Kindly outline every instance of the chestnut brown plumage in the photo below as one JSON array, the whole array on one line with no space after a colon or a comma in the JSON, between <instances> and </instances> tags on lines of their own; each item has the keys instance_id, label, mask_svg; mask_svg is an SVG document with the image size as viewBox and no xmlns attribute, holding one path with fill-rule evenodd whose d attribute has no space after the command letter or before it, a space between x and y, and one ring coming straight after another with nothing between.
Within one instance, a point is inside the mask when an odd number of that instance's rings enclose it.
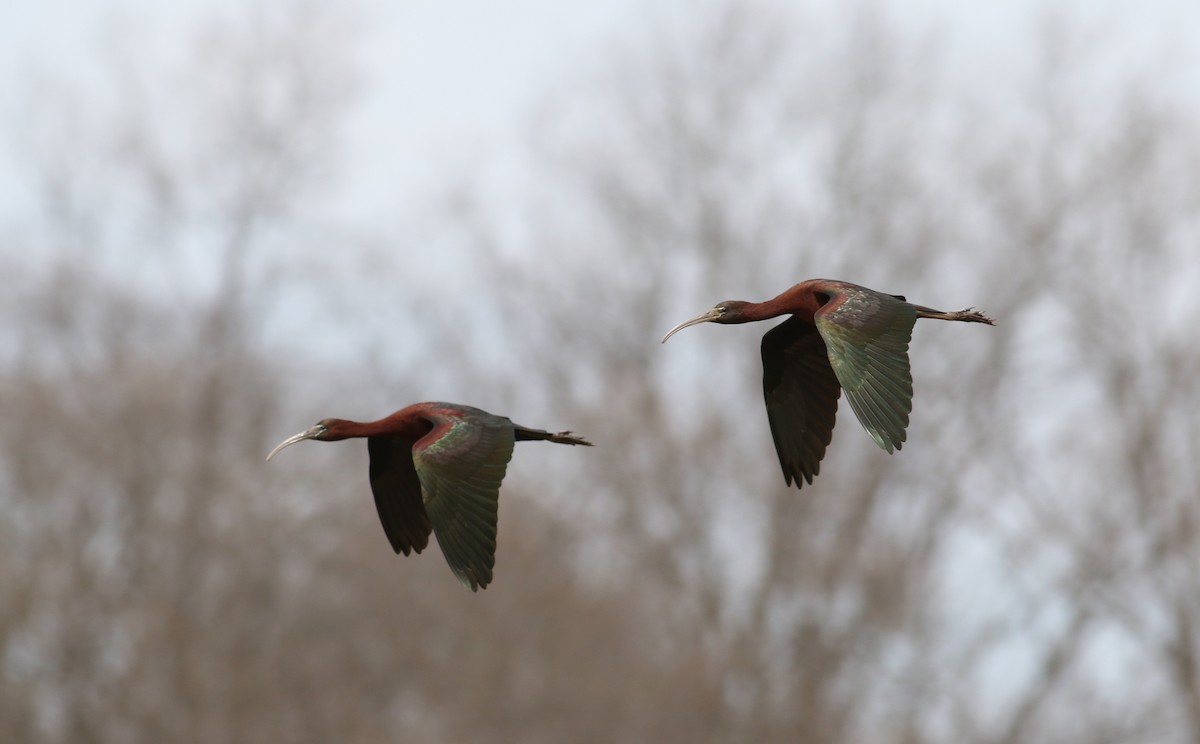
<instances>
[{"instance_id":1,"label":"chestnut brown plumage","mask_svg":"<svg viewBox=\"0 0 1200 744\"><path fill-rule=\"evenodd\" d=\"M764 320L788 314L792 317L768 331L762 339L763 385L769 425L787 485L812 483L832 436L838 399L843 389L859 421L880 447L890 453L901 448L911 412L912 381L907 350L917 318L994 324L991 318L972 309L945 312L907 302L903 296L886 294L844 281L816 279L799 283L769 301L758 303L730 300L672 328L661 341L689 326L706 322L735 324Z\"/></svg>"},{"instance_id":2,"label":"chestnut brown plumage","mask_svg":"<svg viewBox=\"0 0 1200 744\"><path fill-rule=\"evenodd\" d=\"M469 589L485 588L492 580L495 561L499 489L516 441L542 440L563 444L591 446L587 441L569 432L553 433L514 424L510 419L475 408L450 403L430 402L411 405L375 422L324 419L311 428L282 441L267 457L267 461L284 448L304 440L335 441L351 438L367 438L370 459L369 480L382 526L396 553L422 552L432 530L453 572Z\"/></svg>"}]
</instances>

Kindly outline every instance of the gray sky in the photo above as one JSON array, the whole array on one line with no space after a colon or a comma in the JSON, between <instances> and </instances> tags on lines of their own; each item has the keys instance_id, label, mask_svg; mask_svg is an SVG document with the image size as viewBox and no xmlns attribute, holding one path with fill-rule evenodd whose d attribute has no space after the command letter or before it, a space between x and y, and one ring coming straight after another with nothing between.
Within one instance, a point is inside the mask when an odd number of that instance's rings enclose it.
<instances>
[{"instance_id":1,"label":"gray sky","mask_svg":"<svg viewBox=\"0 0 1200 744\"><path fill-rule=\"evenodd\" d=\"M344 131L337 183L322 196L346 224L384 225L400 247L422 239L409 230L451 185L468 182L492 199L492 212L503 211L506 186L502 177L498 193L480 185L519 159L539 106L553 107L579 91L590 73L609 70L626 50L648 47L646 39L683 28L698 6L683 0L612 0L583 4L530 0L498 3L481 0L360 0L342 6L354 20L361 88ZM1008 1L908 0L878 4L894 17L889 25L908 25L937 39L937 53L948 61L950 81L991 95L993 86L1021 79L1010 68L1037 64L1030 57L1039 20L1049 10L1062 15L1062 27L1085 42L1097 35L1109 75L1152 74L1165 86L1183 89L1200 101L1200 3L1183 0L1149 0L1135 5L1114 0ZM34 4L9 4L0 11L0 190L0 223L27 224L33 203L21 181L21 167L8 167L6 159L22 154L11 145L31 136L22 130L26 121L44 121L58 109L28 115L21 107L37 99L35 86L53 79L86 91L89 75L102 74L114 53L138 66L179 64L202 28L216 16L244 17L246 4L232 0L187 0L158 4L143 0L45 0ZM846 14L837 0L787 3L808 15ZM148 271L140 255L125 255L114 269L126 280ZM427 271L433 256L423 255L421 264ZM160 71L142 69L150 79Z\"/></svg>"},{"instance_id":2,"label":"gray sky","mask_svg":"<svg viewBox=\"0 0 1200 744\"><path fill-rule=\"evenodd\" d=\"M651 3L617 0L583 4L533 0L498 3L479 0L411 0L396 3L368 0L357 4L362 29L360 57L365 89L350 130L348 185L353 183L352 201L361 209L420 197L451 168L460 168L502 154L513 142L534 105L582 70L601 64L613 41L635 38L653 28L678 24L695 5L672 0ZM1115 73L1124 74L1166 57L1177 59L1162 84L1199 90L1200 4L1183 0L1149 0L1135 4L1108 0L1014 0L1007 2L932 0L888 4L894 17L943 32L957 74L986 84L993 72L1021 63L1033 18L1050 9L1067 19L1065 26L1082 35L1103 29L1112 42L1104 51ZM10 3L0 13L0 91L18 91L33 72L49 71L71 81L87 75L106 39L118 36L138 47L133 57L148 61L186 39L201 18L242 5L229 0L153 3L142 0L46 0L33 4ZM823 0L798 4L817 14L838 4Z\"/></svg>"}]
</instances>

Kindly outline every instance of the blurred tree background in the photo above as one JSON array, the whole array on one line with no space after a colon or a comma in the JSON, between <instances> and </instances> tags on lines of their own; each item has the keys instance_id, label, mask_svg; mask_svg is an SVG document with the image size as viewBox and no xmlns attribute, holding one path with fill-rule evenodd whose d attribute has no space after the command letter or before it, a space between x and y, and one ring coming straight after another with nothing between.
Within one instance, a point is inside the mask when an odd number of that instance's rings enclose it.
<instances>
[{"instance_id":1,"label":"blurred tree background","mask_svg":"<svg viewBox=\"0 0 1200 744\"><path fill-rule=\"evenodd\" d=\"M1032 14L1019 64L987 71L936 27L885 13L884 4L712 3L610 41L524 119L527 136L520 151L447 170L422 210L348 208L351 125L378 85L355 50L371 32L370 13L271 2L204 20L164 42L167 61L148 65L129 36L102 47L74 77L33 69L5 101L2 149L21 188L0 214L0 407L0 728L11 742L433 741L614 742L1200 742L1200 344L1200 109L1168 46L1133 68L1122 31L1064 15ZM665 329L725 298L765 299L806 277L850 279L936 307L981 306L1000 321L994 329L922 323L911 346L916 392L909 445L894 458L879 452L845 409L819 480L800 492L783 487L760 398L759 328L698 329L659 346ZM264 465L275 441L327 415L367 419L431 398L474 404L536 427L575 429L598 444L592 451L521 448L503 488L496 583L475 596L456 583L436 551L401 560L391 554L368 495L365 446L314 444Z\"/></svg>"}]
</instances>

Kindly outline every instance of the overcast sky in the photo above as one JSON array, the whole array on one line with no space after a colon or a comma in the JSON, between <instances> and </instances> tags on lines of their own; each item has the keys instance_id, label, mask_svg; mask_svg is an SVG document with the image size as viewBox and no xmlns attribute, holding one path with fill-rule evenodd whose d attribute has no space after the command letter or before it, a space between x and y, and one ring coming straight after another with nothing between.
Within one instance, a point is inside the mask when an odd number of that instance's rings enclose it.
<instances>
[{"instance_id":1,"label":"overcast sky","mask_svg":"<svg viewBox=\"0 0 1200 744\"><path fill-rule=\"evenodd\" d=\"M368 0L355 4L362 32L359 56L366 86L350 130L352 178L363 195L385 191L394 199L397 185L413 196L424 191L446 166L492 155L509 145L534 105L582 71L600 64L618 40L635 40L650 29L679 23L696 5L676 0L607 0L585 4L538 0L517 0L501 3L479 0L410 0L392 3ZM1033 18L1053 8L1077 31L1103 30L1112 41L1107 51L1114 71L1135 69L1173 56L1178 60L1162 83L1200 92L1200 3L1184 0L1149 0L1134 4L1114 0L992 1L911 0L884 4L897 19L941 31L960 76L987 78L987 70L1020 63ZM43 0L37 3L8 3L0 14L0 98L9 109L32 74L48 71L68 79L84 76L113 28L134 31L120 36L148 48L181 42L193 27L216 11L240 6L230 0L155 3L144 0ZM796 3L817 12L837 4L826 1ZM379 152L403 169L377 167ZM138 52L138 59L153 59L155 52Z\"/></svg>"}]
</instances>

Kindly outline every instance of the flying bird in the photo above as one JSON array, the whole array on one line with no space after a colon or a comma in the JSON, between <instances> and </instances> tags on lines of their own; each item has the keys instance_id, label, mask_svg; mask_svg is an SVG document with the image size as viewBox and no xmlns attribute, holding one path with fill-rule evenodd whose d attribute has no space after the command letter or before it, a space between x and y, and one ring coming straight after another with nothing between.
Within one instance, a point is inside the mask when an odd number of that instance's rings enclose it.
<instances>
[{"instance_id":1,"label":"flying bird","mask_svg":"<svg viewBox=\"0 0 1200 744\"><path fill-rule=\"evenodd\" d=\"M792 315L764 335L761 346L764 396L771 432L786 484L811 484L832 437L839 395L843 389L859 421L879 446L889 453L900 449L905 439L913 395L908 349L914 323L920 318L995 324L991 318L970 308L949 313L907 302L904 296L887 294L844 281L813 279L802 282L765 302L724 301L702 314L673 327L662 339L662 343L683 328L702 323L738 324Z\"/></svg>"},{"instance_id":2,"label":"flying bird","mask_svg":"<svg viewBox=\"0 0 1200 744\"><path fill-rule=\"evenodd\" d=\"M492 582L496 545L499 489L516 442L535 440L591 447L590 443L568 431L554 433L520 426L508 419L473 407L441 402L415 403L375 422L361 422L329 418L281 442L267 457L268 461L281 450L303 440L336 441L352 438L366 438L370 457L369 478L377 510L388 539L396 553L421 552L427 545L431 530L435 535L446 559L458 579L473 592Z\"/></svg>"}]
</instances>

